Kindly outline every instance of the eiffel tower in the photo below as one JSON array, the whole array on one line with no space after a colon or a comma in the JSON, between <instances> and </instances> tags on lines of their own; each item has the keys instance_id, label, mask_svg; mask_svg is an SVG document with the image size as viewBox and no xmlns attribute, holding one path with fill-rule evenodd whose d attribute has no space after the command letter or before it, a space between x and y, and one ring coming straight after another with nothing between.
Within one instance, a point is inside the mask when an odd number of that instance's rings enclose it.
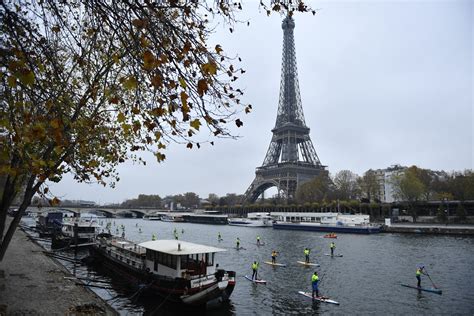
<instances>
[{"instance_id":1,"label":"eiffel tower","mask_svg":"<svg viewBox=\"0 0 474 316\"><path fill-rule=\"evenodd\" d=\"M245 202L252 203L269 188L277 187L279 197L288 201L295 198L295 194L298 186L322 173L327 174L326 166L322 165L312 143L309 135L310 129L306 126L300 94L297 70L294 35L295 22L289 13L282 22L283 36L283 43L282 66L278 112L275 126L272 130L273 136L264 160L262 166L256 168L256 176L245 194Z\"/></svg>"}]
</instances>

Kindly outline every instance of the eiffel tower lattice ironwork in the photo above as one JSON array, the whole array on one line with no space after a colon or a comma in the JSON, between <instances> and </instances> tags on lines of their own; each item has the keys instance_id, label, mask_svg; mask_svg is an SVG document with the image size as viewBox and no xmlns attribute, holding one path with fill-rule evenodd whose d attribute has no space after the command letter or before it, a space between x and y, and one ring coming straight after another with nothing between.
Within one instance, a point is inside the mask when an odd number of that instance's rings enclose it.
<instances>
[{"instance_id":1,"label":"eiffel tower lattice ironwork","mask_svg":"<svg viewBox=\"0 0 474 316\"><path fill-rule=\"evenodd\" d=\"M282 23L283 35L283 45L282 68L278 111L275 126L272 130L273 136L262 166L256 168L256 176L245 194L245 202L255 202L264 191L272 187L277 187L279 197L288 200L294 198L298 185L322 173L327 173L326 166L322 165L312 143L309 135L310 129L306 126L300 94L297 70L294 36L295 21L288 14Z\"/></svg>"}]
</instances>

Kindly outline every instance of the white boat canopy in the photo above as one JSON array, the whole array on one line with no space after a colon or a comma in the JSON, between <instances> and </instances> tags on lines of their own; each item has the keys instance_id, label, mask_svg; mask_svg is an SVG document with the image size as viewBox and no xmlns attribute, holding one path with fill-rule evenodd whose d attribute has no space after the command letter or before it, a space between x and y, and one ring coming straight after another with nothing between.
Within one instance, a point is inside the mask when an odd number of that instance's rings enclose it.
<instances>
[{"instance_id":1,"label":"white boat canopy","mask_svg":"<svg viewBox=\"0 0 474 316\"><path fill-rule=\"evenodd\" d=\"M155 241L149 241L138 244L140 246L147 249L172 255L187 255L192 254L211 253L222 252L227 250L210 246L202 245L184 241L176 240L157 240Z\"/></svg>"}]
</instances>

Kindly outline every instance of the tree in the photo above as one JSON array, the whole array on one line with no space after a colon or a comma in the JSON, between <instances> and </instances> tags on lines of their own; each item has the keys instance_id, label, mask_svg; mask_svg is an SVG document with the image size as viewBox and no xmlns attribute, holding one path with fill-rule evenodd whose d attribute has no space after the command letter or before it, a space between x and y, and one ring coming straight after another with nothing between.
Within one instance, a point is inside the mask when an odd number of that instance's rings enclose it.
<instances>
[{"instance_id":1,"label":"tree","mask_svg":"<svg viewBox=\"0 0 474 316\"><path fill-rule=\"evenodd\" d=\"M323 173L310 180L298 186L296 193L296 200L301 204L308 202L321 202L325 200L331 200L334 196L334 188L331 181L329 177L326 173Z\"/></svg>"},{"instance_id":2,"label":"tree","mask_svg":"<svg viewBox=\"0 0 474 316\"><path fill-rule=\"evenodd\" d=\"M199 196L195 193L191 192L188 192L184 194L182 202L182 206L188 208L197 208L200 204L200 200Z\"/></svg>"},{"instance_id":3,"label":"tree","mask_svg":"<svg viewBox=\"0 0 474 316\"><path fill-rule=\"evenodd\" d=\"M358 178L358 182L362 195L367 198L369 202L375 199L380 199L380 188L375 171L371 169L369 169L369 170L365 172L363 176L360 178Z\"/></svg>"},{"instance_id":4,"label":"tree","mask_svg":"<svg viewBox=\"0 0 474 316\"><path fill-rule=\"evenodd\" d=\"M426 187L418 177L418 171L416 166L412 166L412 167L405 169L403 173L400 174L393 177L394 192L394 196L398 199L402 201L406 202L407 206L413 217L414 221L416 221L417 211L414 205L426 191Z\"/></svg>"},{"instance_id":5,"label":"tree","mask_svg":"<svg viewBox=\"0 0 474 316\"><path fill-rule=\"evenodd\" d=\"M208 197L207 199L212 206L214 206L218 205L219 201L219 199L218 195L213 193L209 193Z\"/></svg>"},{"instance_id":6,"label":"tree","mask_svg":"<svg viewBox=\"0 0 474 316\"><path fill-rule=\"evenodd\" d=\"M143 163L135 153L142 150L151 150L159 163L165 159L164 151L170 142L180 143L190 148L199 148L203 141L196 138L199 131L206 127L211 137L232 137L228 128L228 123L235 123L239 127L243 124L237 114L250 112L251 106L240 103L242 91L233 85L244 70L233 65L235 58L228 58L220 44L209 48L207 42L213 27L209 21L210 17L221 18L232 27L235 22L234 13L241 8L241 4L226 0L212 2L171 0L165 1L94 1L80 0L62 1L47 0L43 1L3 1L0 5L1 30L0 43L0 141L0 174L5 175L0 210L0 261L23 214L34 194L48 195L47 181L58 182L65 173L72 173L77 181L114 185L119 179L116 169L117 165L131 158ZM18 213L4 235L7 210L23 185L25 189ZM306 5L299 3L289 11L307 11ZM282 10L277 1L272 10ZM51 204L56 205L58 200L52 197ZM204 141L213 144L206 135Z\"/></svg>"},{"instance_id":7,"label":"tree","mask_svg":"<svg viewBox=\"0 0 474 316\"><path fill-rule=\"evenodd\" d=\"M358 195L359 191L358 180L359 177L354 173L348 170L341 170L335 175L334 179L334 183L337 191L337 195L339 199L345 200L349 200L356 199Z\"/></svg>"}]
</instances>

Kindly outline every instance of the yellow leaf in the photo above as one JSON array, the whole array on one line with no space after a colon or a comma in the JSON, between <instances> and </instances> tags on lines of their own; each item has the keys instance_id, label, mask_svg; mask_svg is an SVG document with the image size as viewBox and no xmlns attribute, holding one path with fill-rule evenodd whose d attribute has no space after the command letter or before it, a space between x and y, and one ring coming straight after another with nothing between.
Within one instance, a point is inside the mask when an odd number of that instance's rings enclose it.
<instances>
[{"instance_id":1,"label":"yellow leaf","mask_svg":"<svg viewBox=\"0 0 474 316\"><path fill-rule=\"evenodd\" d=\"M51 119L50 124L51 126L56 129L60 127L60 120L56 118L52 120Z\"/></svg>"},{"instance_id":2,"label":"yellow leaf","mask_svg":"<svg viewBox=\"0 0 474 316\"><path fill-rule=\"evenodd\" d=\"M187 104L188 95L183 91L180 94L182 105L182 110L183 114L187 114L189 112L189 108Z\"/></svg>"},{"instance_id":3,"label":"yellow leaf","mask_svg":"<svg viewBox=\"0 0 474 316\"><path fill-rule=\"evenodd\" d=\"M120 123L123 123L125 120L125 116L124 114L120 112L117 117L117 121Z\"/></svg>"},{"instance_id":4,"label":"yellow leaf","mask_svg":"<svg viewBox=\"0 0 474 316\"><path fill-rule=\"evenodd\" d=\"M200 79L198 82L198 92L200 96L202 96L207 92L208 88L207 81L204 79Z\"/></svg>"},{"instance_id":5,"label":"yellow leaf","mask_svg":"<svg viewBox=\"0 0 474 316\"><path fill-rule=\"evenodd\" d=\"M19 77L17 78L24 84L28 86L32 86L35 82L35 74L30 70L25 70L27 71L22 71Z\"/></svg>"},{"instance_id":6,"label":"yellow leaf","mask_svg":"<svg viewBox=\"0 0 474 316\"><path fill-rule=\"evenodd\" d=\"M155 136L156 140L159 140L160 139L162 135L161 132L155 132Z\"/></svg>"},{"instance_id":7,"label":"yellow leaf","mask_svg":"<svg viewBox=\"0 0 474 316\"><path fill-rule=\"evenodd\" d=\"M186 89L187 86L185 81L181 76L179 79L180 84L182 88Z\"/></svg>"},{"instance_id":8,"label":"yellow leaf","mask_svg":"<svg viewBox=\"0 0 474 316\"><path fill-rule=\"evenodd\" d=\"M112 58L114 62L114 63L118 64L120 62L119 57L119 55L118 54L114 54L112 57Z\"/></svg>"},{"instance_id":9,"label":"yellow leaf","mask_svg":"<svg viewBox=\"0 0 474 316\"><path fill-rule=\"evenodd\" d=\"M124 88L128 90L136 89L138 85L136 78L133 76L129 76L123 83Z\"/></svg>"},{"instance_id":10,"label":"yellow leaf","mask_svg":"<svg viewBox=\"0 0 474 316\"><path fill-rule=\"evenodd\" d=\"M196 119L190 122L190 126L197 130L199 130L201 124L199 119Z\"/></svg>"},{"instance_id":11,"label":"yellow leaf","mask_svg":"<svg viewBox=\"0 0 474 316\"><path fill-rule=\"evenodd\" d=\"M223 50L222 48L221 45L216 45L215 48L216 51L219 55Z\"/></svg>"},{"instance_id":12,"label":"yellow leaf","mask_svg":"<svg viewBox=\"0 0 474 316\"><path fill-rule=\"evenodd\" d=\"M214 75L216 75L217 71L217 67L216 63L212 62L208 62L210 63L203 64L201 67L204 73Z\"/></svg>"}]
</instances>

